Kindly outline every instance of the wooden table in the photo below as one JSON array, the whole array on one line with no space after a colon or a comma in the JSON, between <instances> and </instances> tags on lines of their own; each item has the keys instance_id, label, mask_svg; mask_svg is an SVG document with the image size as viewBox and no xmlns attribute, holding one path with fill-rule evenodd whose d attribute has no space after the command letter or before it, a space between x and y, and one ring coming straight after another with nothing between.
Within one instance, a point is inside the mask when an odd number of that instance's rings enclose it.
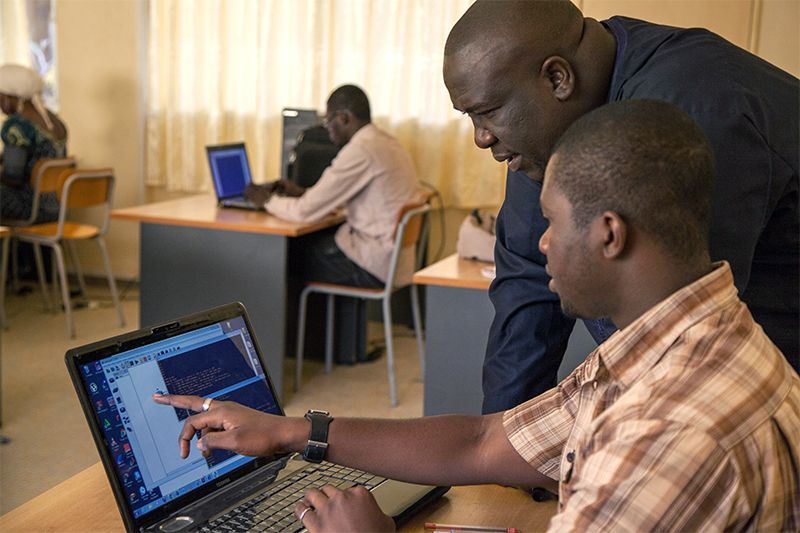
<instances>
[{"instance_id":1,"label":"wooden table","mask_svg":"<svg viewBox=\"0 0 800 533\"><path fill-rule=\"evenodd\" d=\"M454 254L414 274L413 283L426 285L426 348L424 394L424 415L432 415L449 413L470 414L481 414L483 401L482 371L489 330L495 314L487 292L492 281L483 272L494 264L461 258ZM558 372L558 379L564 379L597 345L580 320L571 334L564 358Z\"/></svg>"},{"instance_id":2,"label":"wooden table","mask_svg":"<svg viewBox=\"0 0 800 533\"><path fill-rule=\"evenodd\" d=\"M144 327L233 301L240 301L245 305L265 357L270 375L278 391L283 389L283 357L293 350L296 301L295 292L299 289L290 285L291 261L295 250L302 246L302 237L343 222L343 217L330 217L316 223L296 223L283 220L263 212L237 209L218 209L214 196L200 195L170 201L114 210L111 215L113 219L139 222L141 227L140 308L140 325Z\"/></svg>"},{"instance_id":3,"label":"wooden table","mask_svg":"<svg viewBox=\"0 0 800 533\"><path fill-rule=\"evenodd\" d=\"M125 530L101 464L97 463L17 508L0 517L0 532L13 533L26 531L74 533L101 532L119 532ZM454 487L445 496L422 511L403 527L402 531L422 531L425 521L441 523L492 526L515 527L526 533L545 530L556 509L556 502L537 503L520 490L491 485L483 486Z\"/></svg>"}]
</instances>

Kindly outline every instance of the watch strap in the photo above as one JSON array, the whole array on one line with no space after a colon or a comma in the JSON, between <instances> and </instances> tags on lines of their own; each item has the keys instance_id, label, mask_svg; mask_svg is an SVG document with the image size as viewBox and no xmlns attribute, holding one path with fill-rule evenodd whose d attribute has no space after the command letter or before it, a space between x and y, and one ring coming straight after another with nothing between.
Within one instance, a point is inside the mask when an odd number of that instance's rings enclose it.
<instances>
[{"instance_id":1,"label":"watch strap","mask_svg":"<svg viewBox=\"0 0 800 533\"><path fill-rule=\"evenodd\" d=\"M303 453L303 457L306 461L318 463L324 460L327 451L329 426L333 419L327 411L323 411L311 409L305 414L305 418L311 422L311 428L307 444Z\"/></svg>"}]
</instances>

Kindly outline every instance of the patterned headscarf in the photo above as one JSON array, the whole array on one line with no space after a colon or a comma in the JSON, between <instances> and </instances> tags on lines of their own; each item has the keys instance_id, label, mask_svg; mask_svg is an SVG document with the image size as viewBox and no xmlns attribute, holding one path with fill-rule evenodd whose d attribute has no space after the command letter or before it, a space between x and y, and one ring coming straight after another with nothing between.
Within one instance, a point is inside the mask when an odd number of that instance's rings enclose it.
<instances>
[{"instance_id":1,"label":"patterned headscarf","mask_svg":"<svg viewBox=\"0 0 800 533\"><path fill-rule=\"evenodd\" d=\"M43 81L39 74L30 68L21 65L13 64L0 65L0 94L4 94L20 98L20 110L25 101L30 101L43 120L49 130L53 130L53 125L48 113L41 101L41 95L43 87Z\"/></svg>"}]
</instances>

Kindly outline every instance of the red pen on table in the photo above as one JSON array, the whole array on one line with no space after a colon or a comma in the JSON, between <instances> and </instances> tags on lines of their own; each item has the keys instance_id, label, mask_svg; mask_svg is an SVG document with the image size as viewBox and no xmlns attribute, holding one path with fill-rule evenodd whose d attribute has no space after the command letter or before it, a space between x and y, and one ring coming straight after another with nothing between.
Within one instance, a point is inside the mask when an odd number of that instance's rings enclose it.
<instances>
[{"instance_id":1,"label":"red pen on table","mask_svg":"<svg viewBox=\"0 0 800 533\"><path fill-rule=\"evenodd\" d=\"M519 529L512 527L490 527L470 525L465 525L443 524L426 522L423 528L427 531L446 533L471 532L494 533L520 533Z\"/></svg>"}]
</instances>

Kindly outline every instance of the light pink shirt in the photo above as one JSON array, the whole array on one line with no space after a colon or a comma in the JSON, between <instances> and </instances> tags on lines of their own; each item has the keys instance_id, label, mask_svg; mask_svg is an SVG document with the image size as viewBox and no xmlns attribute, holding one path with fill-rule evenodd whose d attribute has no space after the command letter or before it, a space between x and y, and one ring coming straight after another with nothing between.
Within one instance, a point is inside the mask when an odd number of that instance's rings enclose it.
<instances>
[{"instance_id":1,"label":"light pink shirt","mask_svg":"<svg viewBox=\"0 0 800 533\"><path fill-rule=\"evenodd\" d=\"M283 219L300 222L319 221L340 207L345 207L347 220L335 234L336 244L348 258L364 269L383 281L387 279L398 213L405 204L422 197L412 160L401 144L393 137L371 124L367 124L356 132L323 173L318 182L298 198L274 196L264 205L267 211ZM413 273L413 253L403 253L400 258L395 285L408 284Z\"/></svg>"}]
</instances>

